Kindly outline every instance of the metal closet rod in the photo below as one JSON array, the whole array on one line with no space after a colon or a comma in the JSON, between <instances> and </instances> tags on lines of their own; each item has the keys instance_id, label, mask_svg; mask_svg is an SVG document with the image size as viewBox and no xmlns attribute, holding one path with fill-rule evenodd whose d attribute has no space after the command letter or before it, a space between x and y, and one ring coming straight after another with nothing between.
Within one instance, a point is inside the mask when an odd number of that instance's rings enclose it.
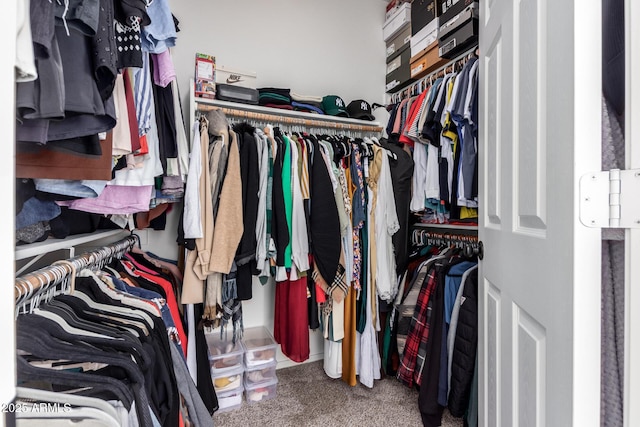
<instances>
[{"instance_id":1,"label":"metal closet rod","mask_svg":"<svg viewBox=\"0 0 640 427\"><path fill-rule=\"evenodd\" d=\"M427 75L412 83L408 86L392 96L392 103L396 103L409 96L412 96L413 88L426 82L430 79L432 79L442 72L446 74L446 70L450 67L452 67L452 71L459 62L465 63L470 58L472 54L479 55L478 46L476 45L453 59L446 64L438 68Z\"/></svg>"},{"instance_id":2,"label":"metal closet rod","mask_svg":"<svg viewBox=\"0 0 640 427\"><path fill-rule=\"evenodd\" d=\"M238 117L248 120L255 120L265 122L279 123L307 127L325 128L365 132L382 132L382 127L371 125L361 125L335 122L324 120L315 120L302 118L288 117L273 114L252 112L244 110L218 106L198 105L197 112L203 112L213 110L220 110L229 116Z\"/></svg>"},{"instance_id":3,"label":"metal closet rod","mask_svg":"<svg viewBox=\"0 0 640 427\"><path fill-rule=\"evenodd\" d=\"M58 261L48 266L22 276L16 278L14 288L14 293L16 305L21 304L29 300L32 296L45 292L49 289L63 282L65 279L86 268L98 267L115 257L120 257L127 252L139 242L138 236L132 234L114 243L102 247L93 251L88 252L67 260Z\"/></svg>"}]
</instances>

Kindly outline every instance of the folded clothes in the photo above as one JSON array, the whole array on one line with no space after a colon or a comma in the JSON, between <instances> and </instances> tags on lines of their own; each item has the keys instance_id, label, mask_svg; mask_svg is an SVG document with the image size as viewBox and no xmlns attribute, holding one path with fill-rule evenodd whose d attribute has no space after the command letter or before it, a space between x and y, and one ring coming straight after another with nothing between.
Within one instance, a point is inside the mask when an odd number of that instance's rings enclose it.
<instances>
[{"instance_id":1,"label":"folded clothes","mask_svg":"<svg viewBox=\"0 0 640 427\"><path fill-rule=\"evenodd\" d=\"M314 96L304 95L298 94L294 92L290 92L291 99L298 102L307 103L311 102L318 103L322 103L323 96Z\"/></svg>"},{"instance_id":2,"label":"folded clothes","mask_svg":"<svg viewBox=\"0 0 640 427\"><path fill-rule=\"evenodd\" d=\"M260 93L258 101L260 105L273 104L291 105L291 98L289 97L283 96L279 94L268 92L264 93Z\"/></svg>"},{"instance_id":3,"label":"folded clothes","mask_svg":"<svg viewBox=\"0 0 640 427\"><path fill-rule=\"evenodd\" d=\"M324 114L324 111L316 106L310 104L293 101L292 105L296 110L300 110L318 113L319 114Z\"/></svg>"},{"instance_id":4,"label":"folded clothes","mask_svg":"<svg viewBox=\"0 0 640 427\"><path fill-rule=\"evenodd\" d=\"M289 110L294 110L294 107L290 105L284 104L276 104L271 103L267 104L264 104L265 107L282 109Z\"/></svg>"}]
</instances>

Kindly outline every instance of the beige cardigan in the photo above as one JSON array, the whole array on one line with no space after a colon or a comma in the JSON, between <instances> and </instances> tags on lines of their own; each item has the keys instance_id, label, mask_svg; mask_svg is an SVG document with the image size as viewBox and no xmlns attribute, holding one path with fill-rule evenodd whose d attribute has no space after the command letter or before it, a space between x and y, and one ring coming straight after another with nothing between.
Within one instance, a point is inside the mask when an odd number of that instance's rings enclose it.
<instances>
[{"instance_id":1,"label":"beige cardigan","mask_svg":"<svg viewBox=\"0 0 640 427\"><path fill-rule=\"evenodd\" d=\"M196 239L196 249L188 252L185 264L185 268L181 300L183 304L193 304L202 303L204 299L204 281L210 273L209 267L213 240L213 231L214 223L211 196L211 192L208 151L209 143L208 121L202 117L200 125L200 140L202 156L202 171L199 184L199 191L202 228L204 237Z\"/></svg>"},{"instance_id":2,"label":"beige cardigan","mask_svg":"<svg viewBox=\"0 0 640 427\"><path fill-rule=\"evenodd\" d=\"M229 131L230 141L227 168L221 191L215 226L216 231L213 236L212 253L215 255L210 258L209 271L227 274L230 270L239 244L244 231L242 197L242 185L240 169L240 157L236 133Z\"/></svg>"}]
</instances>

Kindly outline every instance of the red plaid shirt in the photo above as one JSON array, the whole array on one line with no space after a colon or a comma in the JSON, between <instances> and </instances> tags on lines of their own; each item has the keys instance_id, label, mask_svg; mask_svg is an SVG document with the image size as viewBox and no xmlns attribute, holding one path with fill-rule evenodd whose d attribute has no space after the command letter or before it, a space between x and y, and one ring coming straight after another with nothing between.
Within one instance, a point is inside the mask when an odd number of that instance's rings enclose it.
<instances>
[{"instance_id":1,"label":"red plaid shirt","mask_svg":"<svg viewBox=\"0 0 640 427\"><path fill-rule=\"evenodd\" d=\"M414 383L420 385L422 368L425 361L426 354L419 354L421 347L424 352L429 338L429 328L431 317L432 307L431 296L436 286L437 280L437 274L435 265L431 265L428 272L427 278L420 291L406 342L402 360L399 367L397 376L399 380L409 387L412 387Z\"/></svg>"}]
</instances>

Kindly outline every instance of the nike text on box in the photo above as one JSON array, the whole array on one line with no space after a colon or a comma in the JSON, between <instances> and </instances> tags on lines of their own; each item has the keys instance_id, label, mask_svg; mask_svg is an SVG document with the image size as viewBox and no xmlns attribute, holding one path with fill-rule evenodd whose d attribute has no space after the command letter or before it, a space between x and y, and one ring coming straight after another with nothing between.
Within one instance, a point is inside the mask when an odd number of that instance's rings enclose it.
<instances>
[{"instance_id":1,"label":"nike text on box","mask_svg":"<svg viewBox=\"0 0 640 427\"><path fill-rule=\"evenodd\" d=\"M256 83L257 75L255 72L243 71L236 69L219 65L216 70L216 84L224 84L243 87L247 88L256 89Z\"/></svg>"}]
</instances>

